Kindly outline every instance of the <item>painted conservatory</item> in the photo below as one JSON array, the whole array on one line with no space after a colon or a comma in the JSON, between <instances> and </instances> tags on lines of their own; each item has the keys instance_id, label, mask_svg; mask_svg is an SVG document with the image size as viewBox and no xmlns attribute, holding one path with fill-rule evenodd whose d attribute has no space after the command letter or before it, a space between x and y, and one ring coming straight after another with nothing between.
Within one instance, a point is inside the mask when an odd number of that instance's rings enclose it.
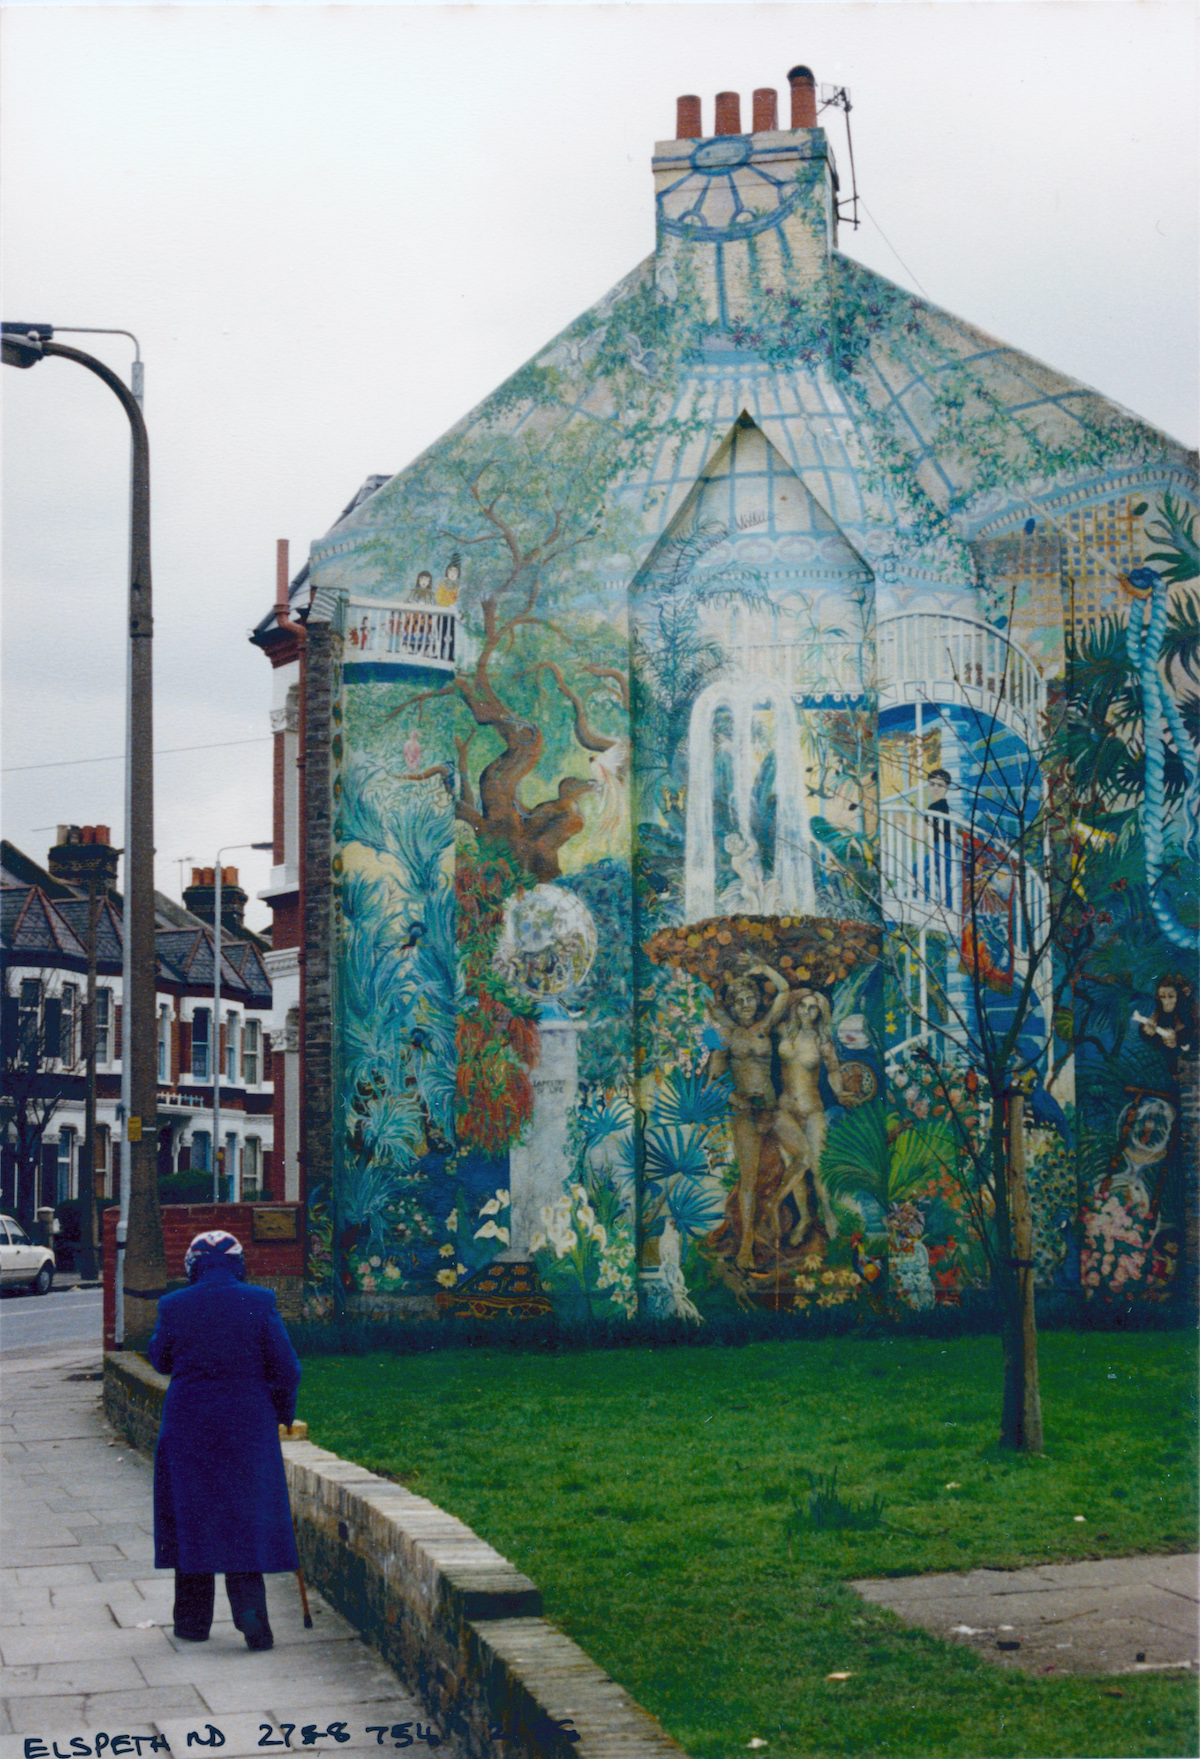
<instances>
[{"instance_id":1,"label":"painted conservatory","mask_svg":"<svg viewBox=\"0 0 1200 1759\"><path fill-rule=\"evenodd\" d=\"M279 606L278 626L302 630L299 831L303 907L301 1136L311 1225L313 1302L436 1304L445 1313L556 1313L573 1320L891 1302L929 1310L987 1282L997 1196L988 1132L1000 1117L1028 1185L1036 1282L1084 1300L1171 1300L1194 1288L1196 1271L1198 695L1196 456L1103 397L884 280L838 250L838 179L810 74L794 69L788 128L757 92L751 133L725 103L716 134L701 133L698 100L680 99L679 136L654 149L657 250L406 470L371 484L321 542Z\"/></svg>"}]
</instances>

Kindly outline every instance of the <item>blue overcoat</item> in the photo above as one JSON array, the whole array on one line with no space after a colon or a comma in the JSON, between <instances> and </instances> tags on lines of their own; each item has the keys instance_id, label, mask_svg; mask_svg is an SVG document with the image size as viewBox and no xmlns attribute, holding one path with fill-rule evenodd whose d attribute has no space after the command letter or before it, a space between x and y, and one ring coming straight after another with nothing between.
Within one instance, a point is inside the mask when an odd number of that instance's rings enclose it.
<instances>
[{"instance_id":1,"label":"blue overcoat","mask_svg":"<svg viewBox=\"0 0 1200 1759\"><path fill-rule=\"evenodd\" d=\"M272 1291L241 1282L226 1261L209 1262L195 1285L162 1298L148 1354L156 1369L171 1376L154 1460L155 1567L198 1573L294 1571L298 1562L277 1425L292 1423L301 1367L285 1331Z\"/></svg>"}]
</instances>

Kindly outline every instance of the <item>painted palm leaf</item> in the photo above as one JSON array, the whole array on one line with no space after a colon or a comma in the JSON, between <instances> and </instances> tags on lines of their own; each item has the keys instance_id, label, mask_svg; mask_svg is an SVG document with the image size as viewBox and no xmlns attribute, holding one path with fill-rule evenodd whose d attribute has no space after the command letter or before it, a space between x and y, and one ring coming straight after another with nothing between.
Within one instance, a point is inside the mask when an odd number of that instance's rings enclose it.
<instances>
[{"instance_id":1,"label":"painted palm leaf","mask_svg":"<svg viewBox=\"0 0 1200 1759\"><path fill-rule=\"evenodd\" d=\"M671 1182L666 1191L666 1205L677 1228L682 1235L703 1236L711 1232L721 1221L725 1207L725 1193L717 1181L709 1176L703 1179L683 1176Z\"/></svg>"},{"instance_id":2,"label":"painted palm leaf","mask_svg":"<svg viewBox=\"0 0 1200 1759\"><path fill-rule=\"evenodd\" d=\"M700 1180L707 1177L709 1169L702 1138L694 1126L670 1126L654 1124L647 1131L644 1139L646 1179L650 1184L661 1184L678 1177Z\"/></svg>"},{"instance_id":3,"label":"painted palm leaf","mask_svg":"<svg viewBox=\"0 0 1200 1759\"><path fill-rule=\"evenodd\" d=\"M731 1083L727 1078L709 1082L702 1074L673 1070L667 1077L657 1095L654 1107L655 1124L684 1126L693 1125L706 1129L722 1122L727 1117Z\"/></svg>"}]
</instances>

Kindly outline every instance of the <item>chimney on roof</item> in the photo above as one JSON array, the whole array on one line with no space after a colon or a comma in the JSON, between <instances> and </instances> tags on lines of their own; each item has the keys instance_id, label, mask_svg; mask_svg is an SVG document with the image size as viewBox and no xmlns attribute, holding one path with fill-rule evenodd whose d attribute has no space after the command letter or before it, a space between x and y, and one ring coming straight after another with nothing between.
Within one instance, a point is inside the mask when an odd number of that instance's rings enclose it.
<instances>
[{"instance_id":1,"label":"chimney on roof","mask_svg":"<svg viewBox=\"0 0 1200 1759\"><path fill-rule=\"evenodd\" d=\"M717 92L712 134L704 133L701 100L695 93L678 96L675 140L657 143L653 165L656 189L656 279L660 296L667 304L678 298L685 276L702 303L705 321L716 331L741 337L733 346L744 347L746 334L759 328L764 289L806 295L814 347L827 350L829 330L818 309L831 298L829 270L837 239L837 173L829 143L817 119L817 96L813 72L798 65L789 71L790 128L780 126L778 92L769 86L753 89L750 133L743 133L739 93Z\"/></svg>"},{"instance_id":2,"label":"chimney on roof","mask_svg":"<svg viewBox=\"0 0 1200 1759\"><path fill-rule=\"evenodd\" d=\"M222 873L221 916L222 934L240 939L244 932L244 913L248 898L246 891L240 886L238 868L224 865ZM192 868L192 882L183 892L183 902L186 909L206 924L213 926L215 912L216 876L214 867Z\"/></svg>"},{"instance_id":3,"label":"chimney on roof","mask_svg":"<svg viewBox=\"0 0 1200 1759\"><path fill-rule=\"evenodd\" d=\"M715 135L720 136L737 135L741 134L740 95L736 92L726 91L717 93L715 103Z\"/></svg>"},{"instance_id":4,"label":"chimney on roof","mask_svg":"<svg viewBox=\"0 0 1200 1759\"><path fill-rule=\"evenodd\" d=\"M47 870L52 877L85 892L93 882L99 893L116 884L119 854L109 843L109 826L58 826L57 842L48 852Z\"/></svg>"},{"instance_id":5,"label":"chimney on roof","mask_svg":"<svg viewBox=\"0 0 1200 1759\"><path fill-rule=\"evenodd\" d=\"M774 88L756 88L753 93L752 108L752 132L757 133L777 132L778 128L778 108L777 93Z\"/></svg>"},{"instance_id":6,"label":"chimney on roof","mask_svg":"<svg viewBox=\"0 0 1200 1759\"><path fill-rule=\"evenodd\" d=\"M793 130L817 127L816 91L813 73L807 66L799 65L789 70L788 77L791 93L791 126Z\"/></svg>"},{"instance_id":7,"label":"chimney on roof","mask_svg":"<svg viewBox=\"0 0 1200 1759\"><path fill-rule=\"evenodd\" d=\"M689 94L677 97L677 117L676 138L680 140L702 138L701 98L697 95Z\"/></svg>"}]
</instances>

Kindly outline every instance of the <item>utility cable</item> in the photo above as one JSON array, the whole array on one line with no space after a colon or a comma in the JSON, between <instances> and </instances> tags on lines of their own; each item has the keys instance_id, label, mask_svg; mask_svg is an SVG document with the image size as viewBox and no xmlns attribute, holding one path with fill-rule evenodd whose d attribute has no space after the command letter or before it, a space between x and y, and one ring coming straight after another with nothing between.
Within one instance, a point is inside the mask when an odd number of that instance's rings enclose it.
<instances>
[{"instance_id":1,"label":"utility cable","mask_svg":"<svg viewBox=\"0 0 1200 1759\"><path fill-rule=\"evenodd\" d=\"M0 773L14 773L56 767L73 767L77 765L124 760L125 753L96 757L80 758L22 765L4 766ZM154 752L155 757L257 743L269 742L275 735L260 735L249 738L174 748L165 748Z\"/></svg>"}]
</instances>

